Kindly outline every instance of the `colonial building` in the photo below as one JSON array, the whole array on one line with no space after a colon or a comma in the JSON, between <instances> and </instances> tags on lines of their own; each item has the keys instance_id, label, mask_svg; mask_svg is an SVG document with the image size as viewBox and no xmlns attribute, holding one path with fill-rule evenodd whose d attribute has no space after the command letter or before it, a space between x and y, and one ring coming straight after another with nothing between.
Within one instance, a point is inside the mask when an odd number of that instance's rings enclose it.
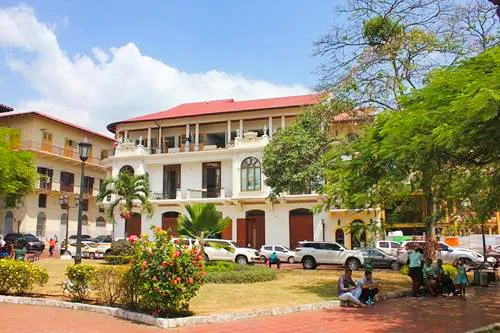
<instances>
[{"instance_id":1,"label":"colonial building","mask_svg":"<svg viewBox=\"0 0 500 333\"><path fill-rule=\"evenodd\" d=\"M136 212L126 226L120 217L116 215L115 235L149 233L151 225L175 229L177 216L185 212L184 205L191 203L215 203L222 214L231 218L232 222L221 236L226 239L232 239L245 246L259 247L265 243L273 243L293 247L301 240L333 240L351 247L351 238L342 228L355 223L367 223L372 219L380 219L380 213L372 210L356 213L344 210L335 210L313 214L309 210L321 203L322 197L314 192L292 193L282 196L277 203L272 203L267 199L270 192L262 172L263 149L280 129L289 126L304 109L319 102L319 95L298 96L242 101L230 99L182 104L168 110L110 124L107 128L114 133L119 143L103 164L114 177L122 170L149 175L155 214L149 219ZM353 135L356 129L345 114L337 117L333 131L340 137Z\"/></svg>"},{"instance_id":2,"label":"colonial building","mask_svg":"<svg viewBox=\"0 0 500 333\"><path fill-rule=\"evenodd\" d=\"M17 130L16 143L17 149L31 151L38 173L42 175L33 192L24 197L21 203L14 205L3 200L0 206L0 233L5 235L11 232L26 232L35 234L43 240L47 239L56 235L60 240L64 238L69 220L69 235L76 233L78 208L76 204L80 190L80 162L77 145L80 140L87 138L92 144L90 156L86 163L84 184L83 233L93 235L110 234L112 229L112 223L107 223L103 208L99 208L95 199L99 189L100 181L106 177L106 170L101 164L102 156L113 146L114 140L106 136L56 118L37 112L18 113L6 112L0 114L0 127L7 127ZM63 194L69 195L69 217L66 211L62 209L59 203L59 197Z\"/></svg>"}]
</instances>

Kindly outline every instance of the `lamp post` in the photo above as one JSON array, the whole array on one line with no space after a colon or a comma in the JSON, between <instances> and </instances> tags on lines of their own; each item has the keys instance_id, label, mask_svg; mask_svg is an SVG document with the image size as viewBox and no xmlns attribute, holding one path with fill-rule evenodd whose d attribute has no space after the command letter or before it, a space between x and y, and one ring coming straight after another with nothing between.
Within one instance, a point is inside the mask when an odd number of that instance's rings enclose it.
<instances>
[{"instance_id":1,"label":"lamp post","mask_svg":"<svg viewBox=\"0 0 500 333\"><path fill-rule=\"evenodd\" d=\"M68 251L68 243L69 223L69 199L68 195L64 194L60 196L59 201L61 208L66 210L66 221L65 240L65 255Z\"/></svg>"},{"instance_id":2,"label":"lamp post","mask_svg":"<svg viewBox=\"0 0 500 333\"><path fill-rule=\"evenodd\" d=\"M81 247L82 225L83 202L84 186L84 173L85 163L89 156L89 152L92 145L88 141L86 137L78 144L79 150L79 155L81 162L82 160L81 167L81 174L80 189L78 205L78 213L77 236L77 243L75 256L74 261L75 264L81 264Z\"/></svg>"}]
</instances>

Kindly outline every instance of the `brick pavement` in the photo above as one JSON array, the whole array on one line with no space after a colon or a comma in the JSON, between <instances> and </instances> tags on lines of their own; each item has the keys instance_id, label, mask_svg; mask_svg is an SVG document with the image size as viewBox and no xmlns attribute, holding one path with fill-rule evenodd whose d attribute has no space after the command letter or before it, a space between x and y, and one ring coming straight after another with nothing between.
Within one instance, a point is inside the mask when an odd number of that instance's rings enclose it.
<instances>
[{"instance_id":1,"label":"brick pavement","mask_svg":"<svg viewBox=\"0 0 500 333\"><path fill-rule=\"evenodd\" d=\"M180 329L172 329L171 332L202 332L206 333L215 332L221 333L230 332L339 332L364 332L368 333L391 332L411 333L415 332L458 333L500 321L500 287L471 290L467 302L456 298L406 298L386 301L366 309L343 308L323 311L298 313L276 317L269 317L198 326L191 326ZM100 314L62 309L6 304L0 304L2 327L15 327L16 333L33 332L41 333L59 331L67 333L116 332L130 333L141 332L158 332L166 330L137 324Z\"/></svg>"}]
</instances>

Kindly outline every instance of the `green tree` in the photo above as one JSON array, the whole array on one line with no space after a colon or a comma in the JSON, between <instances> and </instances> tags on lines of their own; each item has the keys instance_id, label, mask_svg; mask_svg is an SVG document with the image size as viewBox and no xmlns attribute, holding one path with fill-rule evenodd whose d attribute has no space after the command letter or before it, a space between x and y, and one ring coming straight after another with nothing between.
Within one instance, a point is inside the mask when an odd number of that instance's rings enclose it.
<instances>
[{"instance_id":1,"label":"green tree","mask_svg":"<svg viewBox=\"0 0 500 333\"><path fill-rule=\"evenodd\" d=\"M18 134L15 130L7 128L0 128L0 198L4 199L8 206L15 206L27 193L31 192L35 184L39 177L36 171L36 167L32 159L32 153L16 150L16 139Z\"/></svg>"},{"instance_id":2,"label":"green tree","mask_svg":"<svg viewBox=\"0 0 500 333\"><path fill-rule=\"evenodd\" d=\"M232 220L228 217L223 218L220 212L217 211L215 205L211 203L205 204L198 204L186 205L187 214L183 214L178 217L178 234L189 236L197 239L203 250L205 238L217 235L223 231L228 226L231 221Z\"/></svg>"},{"instance_id":3,"label":"green tree","mask_svg":"<svg viewBox=\"0 0 500 333\"><path fill-rule=\"evenodd\" d=\"M100 187L100 191L97 197L97 202L102 202L109 196L111 196L111 201L107 209L107 214L114 224L115 220L114 217L115 209L118 208L121 216L125 219L126 223L129 221L134 206L140 205L141 213L145 213L150 218L153 214L153 208L149 200L150 189L148 175L137 175L127 172L120 172L117 178L109 178L104 181Z\"/></svg>"},{"instance_id":4,"label":"green tree","mask_svg":"<svg viewBox=\"0 0 500 333\"><path fill-rule=\"evenodd\" d=\"M327 178L328 182L324 192L329 196L328 205L335 204L350 207L373 207L376 203L391 207L411 200L416 197L422 197L425 202L425 221L428 227L427 234L434 236L434 223L443 216L447 202L468 202L469 210L477 210L473 216L484 218L491 215L498 207L499 180L498 171L500 152L498 145L500 138L499 128L500 94L500 47L495 47L475 57L450 67L433 72L422 89L415 90L401 100L402 111L384 111L376 117L373 126L367 127L359 140L330 150Z\"/></svg>"}]
</instances>

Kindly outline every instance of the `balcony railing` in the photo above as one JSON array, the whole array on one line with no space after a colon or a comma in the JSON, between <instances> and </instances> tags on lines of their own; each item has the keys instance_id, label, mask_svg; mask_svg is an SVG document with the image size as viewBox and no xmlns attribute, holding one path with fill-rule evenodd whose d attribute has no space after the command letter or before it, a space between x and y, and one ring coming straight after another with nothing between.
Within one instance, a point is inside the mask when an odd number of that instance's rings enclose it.
<instances>
[{"instance_id":1,"label":"balcony railing","mask_svg":"<svg viewBox=\"0 0 500 333\"><path fill-rule=\"evenodd\" d=\"M150 197L154 200L187 200L193 199L216 198L232 198L232 193L221 188L218 192L208 192L203 190L193 189L189 189L186 191L182 192L179 190L173 195L166 192L152 193Z\"/></svg>"},{"instance_id":2,"label":"balcony railing","mask_svg":"<svg viewBox=\"0 0 500 333\"><path fill-rule=\"evenodd\" d=\"M41 143L33 141L25 141L21 143L21 144L19 149L24 150L29 150L42 151L47 152L52 154L69 158L76 160L80 160L78 152L71 148L63 148L52 145L45 142ZM90 156L87 161L89 163L96 164L100 164L100 159L94 156Z\"/></svg>"},{"instance_id":3,"label":"balcony railing","mask_svg":"<svg viewBox=\"0 0 500 333\"><path fill-rule=\"evenodd\" d=\"M66 192L73 193L74 191L74 184L67 184L61 183L60 186L60 191L62 192Z\"/></svg>"},{"instance_id":4,"label":"balcony railing","mask_svg":"<svg viewBox=\"0 0 500 333\"><path fill-rule=\"evenodd\" d=\"M52 182L41 180L39 180L38 185L38 187L39 189L52 190Z\"/></svg>"}]
</instances>

